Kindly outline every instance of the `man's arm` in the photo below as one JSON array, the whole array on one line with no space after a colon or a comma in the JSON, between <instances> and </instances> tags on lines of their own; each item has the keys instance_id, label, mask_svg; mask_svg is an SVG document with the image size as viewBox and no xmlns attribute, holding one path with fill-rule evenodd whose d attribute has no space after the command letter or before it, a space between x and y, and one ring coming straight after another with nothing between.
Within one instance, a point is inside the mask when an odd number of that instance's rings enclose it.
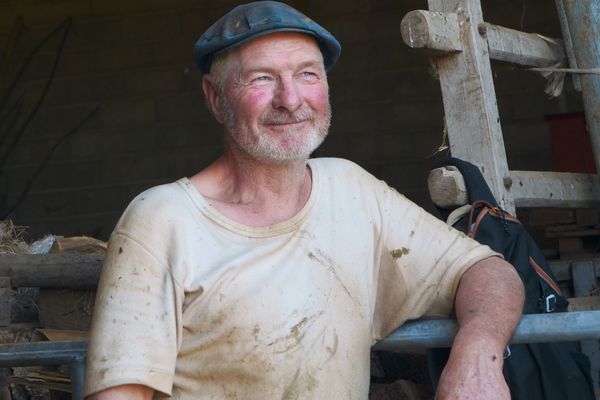
<instances>
[{"instance_id":1,"label":"man's arm","mask_svg":"<svg viewBox=\"0 0 600 400\"><path fill-rule=\"evenodd\" d=\"M152 399L154 391L146 386L138 385L122 385L104 390L93 395L87 398L89 400L148 400Z\"/></svg>"},{"instance_id":2,"label":"man's arm","mask_svg":"<svg viewBox=\"0 0 600 400\"><path fill-rule=\"evenodd\" d=\"M510 394L502 373L504 349L520 320L524 299L524 290L521 280L516 271L510 264L498 257L491 257L475 263L461 278L455 302L455 307L459 330L453 344L449 359L440 379L436 399L510 399Z\"/></svg>"}]
</instances>

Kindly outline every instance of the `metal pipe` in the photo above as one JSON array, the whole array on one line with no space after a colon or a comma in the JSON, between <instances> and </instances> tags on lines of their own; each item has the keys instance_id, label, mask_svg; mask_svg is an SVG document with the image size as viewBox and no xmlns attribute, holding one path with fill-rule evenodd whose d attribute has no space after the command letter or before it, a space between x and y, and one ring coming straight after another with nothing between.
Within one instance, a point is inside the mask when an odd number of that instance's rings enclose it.
<instances>
[{"instance_id":1,"label":"metal pipe","mask_svg":"<svg viewBox=\"0 0 600 400\"><path fill-rule=\"evenodd\" d=\"M71 368L73 399L82 399L87 341L46 341L11 344L0 344L0 367L4 367L69 364ZM577 312L524 315L513 336L510 343L529 343L559 341L570 341L592 339L600 339L600 311ZM386 338L374 345L373 349L399 352L423 348L450 347L458 329L458 325L455 320L444 319L407 322Z\"/></svg>"},{"instance_id":2,"label":"metal pipe","mask_svg":"<svg viewBox=\"0 0 600 400\"><path fill-rule=\"evenodd\" d=\"M87 341L47 341L7 344L0 344L0 367L30 366L37 365L47 365L70 364L73 362L84 362L87 346Z\"/></svg>"},{"instance_id":3,"label":"metal pipe","mask_svg":"<svg viewBox=\"0 0 600 400\"><path fill-rule=\"evenodd\" d=\"M523 343L532 343L562 341L572 341L592 339L600 339L600 311L587 311L581 312L538 314L524 315L511 340L512 344ZM373 346L373 350L380 350L400 352L422 348L450 347L458 329L458 325L455 320L431 320L407 322L387 337Z\"/></svg>"},{"instance_id":4,"label":"metal pipe","mask_svg":"<svg viewBox=\"0 0 600 400\"><path fill-rule=\"evenodd\" d=\"M83 400L83 395L87 341L44 341L40 342L34 342L10 344L0 344L0 367L7 367L68 364L71 377L71 383L72 399L77 400Z\"/></svg>"},{"instance_id":5,"label":"metal pipe","mask_svg":"<svg viewBox=\"0 0 600 400\"><path fill-rule=\"evenodd\" d=\"M578 68L587 69L600 67L600 2L596 0L562 0L564 10ZM596 164L596 170L600 174L600 75L584 74L580 76L586 120Z\"/></svg>"},{"instance_id":6,"label":"metal pipe","mask_svg":"<svg viewBox=\"0 0 600 400\"><path fill-rule=\"evenodd\" d=\"M71 398L74 400L83 400L84 389L85 375L85 358L79 361L75 361L70 364L71 388ZM85 357L85 352L83 356Z\"/></svg>"}]
</instances>

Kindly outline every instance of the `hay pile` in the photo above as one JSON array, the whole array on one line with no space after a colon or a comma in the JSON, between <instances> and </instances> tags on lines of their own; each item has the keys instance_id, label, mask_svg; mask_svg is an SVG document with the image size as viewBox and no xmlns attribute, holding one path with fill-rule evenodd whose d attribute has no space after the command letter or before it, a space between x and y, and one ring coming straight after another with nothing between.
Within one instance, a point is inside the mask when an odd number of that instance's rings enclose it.
<instances>
[{"instance_id":1,"label":"hay pile","mask_svg":"<svg viewBox=\"0 0 600 400\"><path fill-rule=\"evenodd\" d=\"M16 225L10 220L0 221L0 254L27 254L29 251L29 246L25 240L26 234L26 227Z\"/></svg>"}]
</instances>

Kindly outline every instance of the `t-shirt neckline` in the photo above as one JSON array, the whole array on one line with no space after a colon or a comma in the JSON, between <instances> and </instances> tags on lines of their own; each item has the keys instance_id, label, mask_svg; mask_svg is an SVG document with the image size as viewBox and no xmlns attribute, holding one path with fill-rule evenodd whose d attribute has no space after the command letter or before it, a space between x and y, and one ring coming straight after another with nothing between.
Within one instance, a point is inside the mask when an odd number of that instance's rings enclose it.
<instances>
[{"instance_id":1,"label":"t-shirt neckline","mask_svg":"<svg viewBox=\"0 0 600 400\"><path fill-rule=\"evenodd\" d=\"M304 222L317 199L321 190L320 187L321 182L318 164L311 159L306 162L311 170L312 180L311 191L306 202L299 212L287 220L270 225L261 227L255 227L243 224L232 219L221 212L211 205L208 201L193 185L188 177L184 177L175 182L183 188L199 210L204 216L217 224L230 231L249 237L263 238L275 236L291 232Z\"/></svg>"}]
</instances>

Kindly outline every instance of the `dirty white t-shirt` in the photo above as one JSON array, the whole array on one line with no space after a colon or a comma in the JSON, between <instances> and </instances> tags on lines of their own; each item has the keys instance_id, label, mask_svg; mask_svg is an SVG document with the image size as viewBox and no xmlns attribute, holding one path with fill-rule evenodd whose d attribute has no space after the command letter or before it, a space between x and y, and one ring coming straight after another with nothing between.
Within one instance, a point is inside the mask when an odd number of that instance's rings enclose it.
<instances>
[{"instance_id":1,"label":"dirty white t-shirt","mask_svg":"<svg viewBox=\"0 0 600 400\"><path fill-rule=\"evenodd\" d=\"M239 224L215 210L186 179L153 188L139 195L129 206L112 235L99 286L88 355L86 395L120 384L143 384L175 399L366 399L368 395L370 346L407 320L427 315L448 315L460 276L472 263L496 254L441 222L351 162L338 159L310 159L313 181L310 199L294 218L271 226L256 228Z\"/></svg>"}]
</instances>

